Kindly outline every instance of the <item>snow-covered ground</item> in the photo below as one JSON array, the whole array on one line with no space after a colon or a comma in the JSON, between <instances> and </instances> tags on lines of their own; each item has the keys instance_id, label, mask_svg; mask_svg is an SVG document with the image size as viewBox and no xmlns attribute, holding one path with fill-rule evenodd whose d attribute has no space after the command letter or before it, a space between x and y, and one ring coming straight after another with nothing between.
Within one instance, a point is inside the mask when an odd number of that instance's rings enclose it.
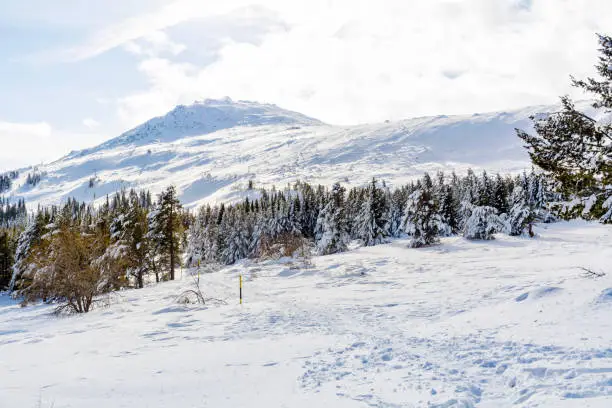
<instances>
[{"instance_id":1,"label":"snow-covered ground","mask_svg":"<svg viewBox=\"0 0 612 408\"><path fill-rule=\"evenodd\" d=\"M254 180L256 187L275 185L281 187L298 180L329 185L339 181L349 186L367 183L373 176L396 185L438 170L464 172L470 167L477 171L486 170L506 174L532 167L528 155L514 128L530 129L530 114L559 109L555 107L532 107L514 111L456 116L421 117L394 122L349 126L335 126L271 105L224 99L203 101L187 106L179 106L164 116L155 118L128 132L97 147L72 153L54 162L29 169L21 169L21 175L5 195L25 199L30 208L62 202L71 197L86 201L100 200L122 188L148 188L155 194L172 183L176 186L183 204L194 207L205 202L230 201L244 196L248 180ZM41 174L41 182L34 187L25 182L29 174Z\"/></svg>"},{"instance_id":2,"label":"snow-covered ground","mask_svg":"<svg viewBox=\"0 0 612 408\"><path fill-rule=\"evenodd\" d=\"M612 407L612 229L608 226L579 222L539 225L537 239L502 237L490 242L470 242L458 237L443 239L442 245L424 249L408 249L404 241L312 259L313 266L297 269L283 262L243 263L201 277L206 295L227 301L203 306L176 304L176 296L191 284L186 272L182 280L120 293L112 305L81 316L58 318L50 315L51 306L20 307L5 296L0 296L0 407L114 407L292 407ZM594 279L583 277L580 266L609 272L605 277ZM244 274L245 304L238 305L238 274Z\"/></svg>"}]
</instances>

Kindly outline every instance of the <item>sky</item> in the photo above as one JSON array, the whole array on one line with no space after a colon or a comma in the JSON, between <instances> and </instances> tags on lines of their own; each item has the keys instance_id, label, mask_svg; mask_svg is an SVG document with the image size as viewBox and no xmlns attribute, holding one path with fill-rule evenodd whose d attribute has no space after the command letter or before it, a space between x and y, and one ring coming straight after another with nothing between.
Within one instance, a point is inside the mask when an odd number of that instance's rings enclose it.
<instances>
[{"instance_id":1,"label":"sky","mask_svg":"<svg viewBox=\"0 0 612 408\"><path fill-rule=\"evenodd\" d=\"M609 0L250 0L0 0L0 171L51 161L73 150L94 146L176 106L203 99L225 97L272 103L335 124L355 124L430 115L484 112L555 103L560 95L568 93L577 98L585 97L569 86L569 74L581 77L593 74L597 55L596 32L611 34L612 4Z\"/></svg>"}]
</instances>

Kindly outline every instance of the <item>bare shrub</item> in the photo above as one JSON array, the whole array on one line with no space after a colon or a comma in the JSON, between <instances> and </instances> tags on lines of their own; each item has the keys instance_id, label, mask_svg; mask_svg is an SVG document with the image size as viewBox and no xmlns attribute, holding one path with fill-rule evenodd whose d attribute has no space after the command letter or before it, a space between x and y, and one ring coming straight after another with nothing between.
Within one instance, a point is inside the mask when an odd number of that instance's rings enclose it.
<instances>
[{"instance_id":1,"label":"bare shrub","mask_svg":"<svg viewBox=\"0 0 612 408\"><path fill-rule=\"evenodd\" d=\"M299 234L283 233L275 237L265 236L260 239L258 250L259 258L266 260L268 259L277 260L283 257L310 257L310 242Z\"/></svg>"},{"instance_id":2,"label":"bare shrub","mask_svg":"<svg viewBox=\"0 0 612 408\"><path fill-rule=\"evenodd\" d=\"M593 279L597 278L601 278L607 275L606 274L606 273L602 271L595 271L588 268L583 267L579 267L579 269L583 270L585 272L581 275L586 278L593 278Z\"/></svg>"},{"instance_id":3,"label":"bare shrub","mask_svg":"<svg viewBox=\"0 0 612 408\"><path fill-rule=\"evenodd\" d=\"M197 269L192 275L193 283L192 288L184 291L177 297L176 301L180 304L190 304L194 303L199 304L205 304L212 301L217 303L226 304L226 302L220 299L212 298L205 298L200 285L200 275L203 273L211 273L219 270L223 267L218 264L205 264Z\"/></svg>"}]
</instances>

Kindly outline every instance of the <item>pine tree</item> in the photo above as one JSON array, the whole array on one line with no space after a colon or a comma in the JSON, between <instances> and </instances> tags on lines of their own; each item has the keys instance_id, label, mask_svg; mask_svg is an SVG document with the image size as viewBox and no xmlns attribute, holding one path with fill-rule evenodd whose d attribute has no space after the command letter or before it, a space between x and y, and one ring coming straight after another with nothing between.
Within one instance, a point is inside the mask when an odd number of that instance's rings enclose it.
<instances>
[{"instance_id":1,"label":"pine tree","mask_svg":"<svg viewBox=\"0 0 612 408\"><path fill-rule=\"evenodd\" d=\"M122 204L116 209L117 214L111 223L110 229L111 241L106 251L106 258L104 262L113 263L118 263L118 266L126 270L126 275L134 280L137 288L144 288L144 277L148 272L150 268L149 257L149 240L147 236L148 229L147 214L146 210L141 206L141 201L136 193L132 191L129 197L122 200Z\"/></svg>"},{"instance_id":2,"label":"pine tree","mask_svg":"<svg viewBox=\"0 0 612 408\"><path fill-rule=\"evenodd\" d=\"M345 210L345 189L337 182L332 189L328 203L319 214L315 230L315 242L318 254L325 255L346 251L350 238Z\"/></svg>"},{"instance_id":3,"label":"pine tree","mask_svg":"<svg viewBox=\"0 0 612 408\"><path fill-rule=\"evenodd\" d=\"M365 192L365 197L356 223L357 235L362 241L365 246L371 246L379 244L383 242L387 235L385 228L387 221L385 218L387 211L387 205L383 191L378 186L374 178Z\"/></svg>"},{"instance_id":4,"label":"pine tree","mask_svg":"<svg viewBox=\"0 0 612 408\"><path fill-rule=\"evenodd\" d=\"M508 226L508 233L513 236L518 236L522 234L527 226L529 226L530 235L533 236L533 234L531 226L535 218L534 213L529 206L528 193L521 185L516 185L511 196L511 202L512 206L507 218Z\"/></svg>"},{"instance_id":5,"label":"pine tree","mask_svg":"<svg viewBox=\"0 0 612 408\"><path fill-rule=\"evenodd\" d=\"M33 219L29 223L19 237L15 253L15 261L13 267L13 272L9 286L9 291L18 290L22 289L27 286L28 282L24 282L25 276L31 267L30 258L33 248L37 246L46 232L49 219L48 214L44 211L39 211Z\"/></svg>"},{"instance_id":6,"label":"pine tree","mask_svg":"<svg viewBox=\"0 0 612 408\"><path fill-rule=\"evenodd\" d=\"M569 195L575 194L581 196L604 191L606 186L612 184L612 123L598 121L582 112L578 111L568 96L562 96L561 101L562 107L561 111L532 118L536 134L531 135L524 131L517 129L517 134L526 144L533 163L548 173L560 184L562 191ZM600 53L599 61L596 67L600 78L588 78L584 81L572 78L573 86L580 88L596 97L593 108L605 112L612 110L612 37L599 35ZM606 196L611 195L608 190Z\"/></svg>"},{"instance_id":7,"label":"pine tree","mask_svg":"<svg viewBox=\"0 0 612 408\"><path fill-rule=\"evenodd\" d=\"M467 170L467 175L461 181L461 191L460 198L461 202L467 202L474 205L478 205L480 201L480 182L477 176L471 168Z\"/></svg>"},{"instance_id":8,"label":"pine tree","mask_svg":"<svg viewBox=\"0 0 612 408\"><path fill-rule=\"evenodd\" d=\"M157 257L156 267L169 270L169 280L175 280L175 267L180 265L181 239L181 235L183 227L181 217L182 208L180 202L177 197L175 188L172 185L159 195L157 204L155 208L149 215L149 232L148 236L151 240L152 244L152 248Z\"/></svg>"},{"instance_id":9,"label":"pine tree","mask_svg":"<svg viewBox=\"0 0 612 408\"><path fill-rule=\"evenodd\" d=\"M424 187L412 193L408 199L406 212L407 216L406 223L410 225L412 240L410 246L416 248L427 246L439 243L439 237L442 221L438 211L438 206L431 187L424 183Z\"/></svg>"},{"instance_id":10,"label":"pine tree","mask_svg":"<svg viewBox=\"0 0 612 408\"><path fill-rule=\"evenodd\" d=\"M480 189L479 196L478 205L483 206L493 206L494 200L494 182L489 177L486 171L483 172L479 185Z\"/></svg>"},{"instance_id":11,"label":"pine tree","mask_svg":"<svg viewBox=\"0 0 612 408\"><path fill-rule=\"evenodd\" d=\"M223 262L228 265L232 264L239 260L247 257L250 252L250 245L248 233L246 225L244 221L236 211L232 211L227 217L226 224L227 235L222 256Z\"/></svg>"},{"instance_id":12,"label":"pine tree","mask_svg":"<svg viewBox=\"0 0 612 408\"><path fill-rule=\"evenodd\" d=\"M463 236L468 239L481 240L489 240L494 239L494 233L504 230L504 223L497 214L497 210L495 208L486 206L474 206L464 201L464 205L469 208L466 212L470 214L464 226Z\"/></svg>"},{"instance_id":13,"label":"pine tree","mask_svg":"<svg viewBox=\"0 0 612 408\"><path fill-rule=\"evenodd\" d=\"M396 238L400 236L402 232L402 224L404 219L406 204L408 199L407 188L401 188L395 190L392 195L390 201L390 208L388 221L389 225L386 229L389 231L389 235Z\"/></svg>"},{"instance_id":14,"label":"pine tree","mask_svg":"<svg viewBox=\"0 0 612 408\"><path fill-rule=\"evenodd\" d=\"M0 229L0 290L8 289L12 274L12 269L14 261L14 250L15 252L13 233L8 229Z\"/></svg>"},{"instance_id":15,"label":"pine tree","mask_svg":"<svg viewBox=\"0 0 612 408\"><path fill-rule=\"evenodd\" d=\"M459 215L460 204L455 192L451 186L444 185L441 189L439 201L439 212L442 224L448 226L440 231L440 235L447 236L459 232L460 213Z\"/></svg>"},{"instance_id":16,"label":"pine tree","mask_svg":"<svg viewBox=\"0 0 612 408\"><path fill-rule=\"evenodd\" d=\"M505 180L501 176L498 172L495 178L493 188L493 194L492 199L490 205L495 208L501 213L508 213L509 209L508 198L508 187Z\"/></svg>"}]
</instances>

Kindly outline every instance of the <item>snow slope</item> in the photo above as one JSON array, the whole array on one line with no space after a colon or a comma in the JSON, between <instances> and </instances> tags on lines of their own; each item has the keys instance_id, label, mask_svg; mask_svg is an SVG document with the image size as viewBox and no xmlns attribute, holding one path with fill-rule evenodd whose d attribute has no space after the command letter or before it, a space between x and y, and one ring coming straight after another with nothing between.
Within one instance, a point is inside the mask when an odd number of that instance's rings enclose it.
<instances>
[{"instance_id":1,"label":"snow slope","mask_svg":"<svg viewBox=\"0 0 612 408\"><path fill-rule=\"evenodd\" d=\"M111 306L78 317L54 318L48 306L21 307L0 295L0 407L130 407L233 407L237 408L304 407L612 407L612 297L612 230L605 225L574 222L539 226L537 239L502 237L490 242L467 241L459 237L443 239L442 245L425 249L408 249L404 241L313 259L313 266L298 270L285 263L239 264L201 278L206 295L228 301L203 307L175 304L175 296L190 286L189 279L121 293ZM582 276L578 265L608 272L607 276L595 280ZM237 304L238 274L245 275L245 304Z\"/></svg>"},{"instance_id":2,"label":"snow slope","mask_svg":"<svg viewBox=\"0 0 612 408\"><path fill-rule=\"evenodd\" d=\"M21 175L8 195L25 198L30 205L58 203L70 197L88 201L99 199L122 188L149 188L155 193L172 183L176 186L184 203L190 207L206 201L231 200L241 195L249 179L255 180L256 186L285 185L298 179L330 185L337 181L360 184L375 176L391 183L402 183L426 171L449 170L465 171L469 167L505 172L515 172L530 166L528 157L513 128L530 128L530 114L553 109L545 107L527 108L519 111L469 115L425 117L386 123L343 127L324 124L317 120L275 106L243 101L236 102L229 99L208 100L188 106L179 106L163 117L156 118L97 147L69 154L55 162L39 167L36 171L43 174L42 182L34 187L26 184L27 175L35 170L21 169ZM92 178L95 186L90 188Z\"/></svg>"}]
</instances>

